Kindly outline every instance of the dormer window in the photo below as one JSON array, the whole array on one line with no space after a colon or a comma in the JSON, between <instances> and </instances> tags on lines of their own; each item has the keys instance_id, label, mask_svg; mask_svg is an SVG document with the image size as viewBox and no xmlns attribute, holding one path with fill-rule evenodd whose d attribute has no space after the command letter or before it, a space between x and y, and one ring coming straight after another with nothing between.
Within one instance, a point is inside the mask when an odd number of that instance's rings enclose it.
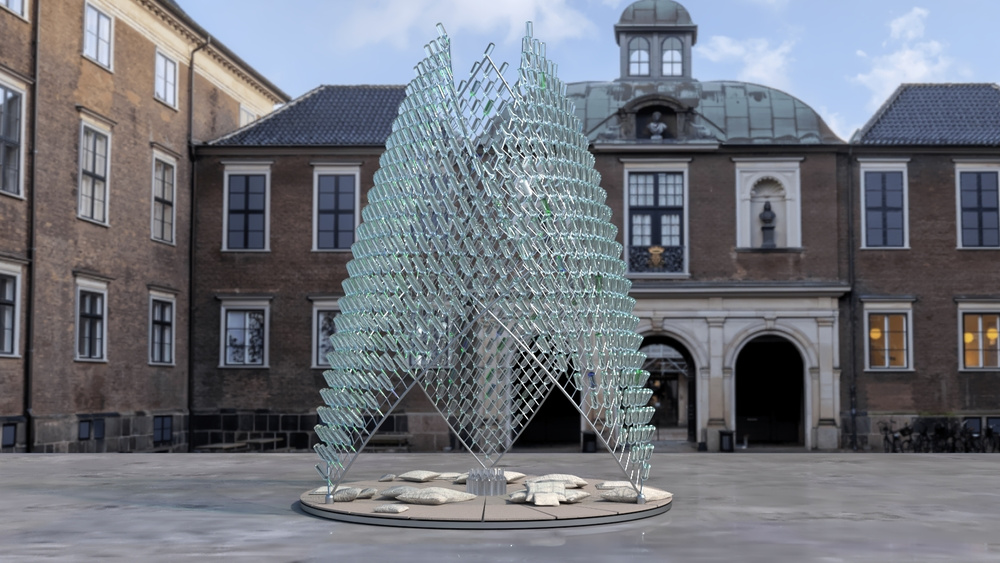
<instances>
[{"instance_id":1,"label":"dormer window","mask_svg":"<svg viewBox=\"0 0 1000 563\"><path fill-rule=\"evenodd\" d=\"M662 44L662 76L669 77L683 76L683 49L682 42L677 37L671 37L664 40Z\"/></svg>"},{"instance_id":2,"label":"dormer window","mask_svg":"<svg viewBox=\"0 0 1000 563\"><path fill-rule=\"evenodd\" d=\"M629 40L629 76L649 76L650 72L650 51L648 39L637 37Z\"/></svg>"}]
</instances>

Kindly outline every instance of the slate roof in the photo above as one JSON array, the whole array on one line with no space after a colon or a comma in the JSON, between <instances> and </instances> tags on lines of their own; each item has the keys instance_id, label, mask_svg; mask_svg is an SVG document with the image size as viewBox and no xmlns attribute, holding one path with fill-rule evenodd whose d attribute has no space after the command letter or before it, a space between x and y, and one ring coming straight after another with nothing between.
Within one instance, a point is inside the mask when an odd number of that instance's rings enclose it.
<instances>
[{"instance_id":1,"label":"slate roof","mask_svg":"<svg viewBox=\"0 0 1000 563\"><path fill-rule=\"evenodd\" d=\"M405 93L405 85L322 85L290 102L281 108L230 134L210 142L210 146L380 146L385 144Z\"/></svg>"},{"instance_id":2,"label":"slate roof","mask_svg":"<svg viewBox=\"0 0 1000 563\"><path fill-rule=\"evenodd\" d=\"M1000 146L1000 85L986 83L968 83L964 84L902 84L872 118L854 137L853 141L863 145L959 145Z\"/></svg>"}]
</instances>

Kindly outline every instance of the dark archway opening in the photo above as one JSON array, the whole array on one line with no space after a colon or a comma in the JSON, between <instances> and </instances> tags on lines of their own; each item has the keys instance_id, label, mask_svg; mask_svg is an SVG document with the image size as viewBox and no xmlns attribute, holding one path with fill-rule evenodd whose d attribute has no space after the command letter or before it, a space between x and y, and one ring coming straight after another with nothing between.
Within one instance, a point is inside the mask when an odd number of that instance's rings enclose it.
<instances>
[{"instance_id":1,"label":"dark archway opening","mask_svg":"<svg viewBox=\"0 0 1000 563\"><path fill-rule=\"evenodd\" d=\"M764 336L755 339L745 345L737 358L735 375L736 395L736 441L741 444L745 439L751 443L788 444L803 444L804 365L796 347L786 339L775 336Z\"/></svg>"},{"instance_id":2,"label":"dark archway opening","mask_svg":"<svg viewBox=\"0 0 1000 563\"><path fill-rule=\"evenodd\" d=\"M553 385L537 412L514 443L514 447L571 446L578 451L581 441L581 416L577 408L564 392ZM542 353L537 346L532 344L532 354L546 365L546 370L542 369L525 355L519 355L513 369L521 377L527 376L536 381L544 380L546 371L558 372L559 383L565 388L571 387L569 383L573 370L571 362L559 362L551 355ZM579 404L580 396L579 391L574 391L572 400Z\"/></svg>"},{"instance_id":3,"label":"dark archway opening","mask_svg":"<svg viewBox=\"0 0 1000 563\"><path fill-rule=\"evenodd\" d=\"M654 390L650 405L656 409L651 423L659 429L683 427L687 427L687 441L696 442L697 419L696 412L695 365L686 348L674 339L664 336L657 335L645 338L639 350L647 355L643 368L650 373L646 386Z\"/></svg>"}]
</instances>

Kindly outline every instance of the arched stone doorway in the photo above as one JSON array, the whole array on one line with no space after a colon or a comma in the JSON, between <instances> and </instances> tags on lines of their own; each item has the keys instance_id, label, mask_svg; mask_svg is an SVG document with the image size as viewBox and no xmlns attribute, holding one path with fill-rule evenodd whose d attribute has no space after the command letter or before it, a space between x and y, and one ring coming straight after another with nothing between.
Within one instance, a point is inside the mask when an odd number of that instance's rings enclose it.
<instances>
[{"instance_id":1,"label":"arched stone doorway","mask_svg":"<svg viewBox=\"0 0 1000 563\"><path fill-rule=\"evenodd\" d=\"M696 441L697 420L696 413L697 397L695 389L694 364L689 353L684 346L672 338L657 335L645 338L639 350L647 355L643 368L651 374L646 386L654 390L650 403L656 409L651 423L659 429L668 428L687 427L687 441Z\"/></svg>"},{"instance_id":2,"label":"arched stone doorway","mask_svg":"<svg viewBox=\"0 0 1000 563\"><path fill-rule=\"evenodd\" d=\"M742 444L745 439L750 443L785 444L803 444L805 435L804 420L804 364L798 349L787 339L777 336L761 336L747 343L740 352L736 361L735 374L736 442Z\"/></svg>"}]
</instances>

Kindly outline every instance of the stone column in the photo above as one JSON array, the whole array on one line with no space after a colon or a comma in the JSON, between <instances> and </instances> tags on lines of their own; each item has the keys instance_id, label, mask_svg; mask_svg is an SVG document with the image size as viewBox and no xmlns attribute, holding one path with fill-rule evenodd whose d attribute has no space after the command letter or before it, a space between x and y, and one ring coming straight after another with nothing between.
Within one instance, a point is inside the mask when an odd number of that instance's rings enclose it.
<instances>
[{"instance_id":1,"label":"stone column","mask_svg":"<svg viewBox=\"0 0 1000 563\"><path fill-rule=\"evenodd\" d=\"M726 411L725 407L726 395L723 368L725 343L724 332L725 317L712 317L706 319L709 327L709 341L710 371L707 391L709 404L706 442L709 451L719 451L719 431L727 428L725 419Z\"/></svg>"},{"instance_id":2,"label":"stone column","mask_svg":"<svg viewBox=\"0 0 1000 563\"><path fill-rule=\"evenodd\" d=\"M835 381L834 365L836 361L835 338L835 331L836 319L832 317L817 318L818 340L819 377L817 395L819 399L819 409L815 416L818 420L815 447L819 449L836 449L839 444L839 434L837 426L837 398L838 386Z\"/></svg>"}]
</instances>

